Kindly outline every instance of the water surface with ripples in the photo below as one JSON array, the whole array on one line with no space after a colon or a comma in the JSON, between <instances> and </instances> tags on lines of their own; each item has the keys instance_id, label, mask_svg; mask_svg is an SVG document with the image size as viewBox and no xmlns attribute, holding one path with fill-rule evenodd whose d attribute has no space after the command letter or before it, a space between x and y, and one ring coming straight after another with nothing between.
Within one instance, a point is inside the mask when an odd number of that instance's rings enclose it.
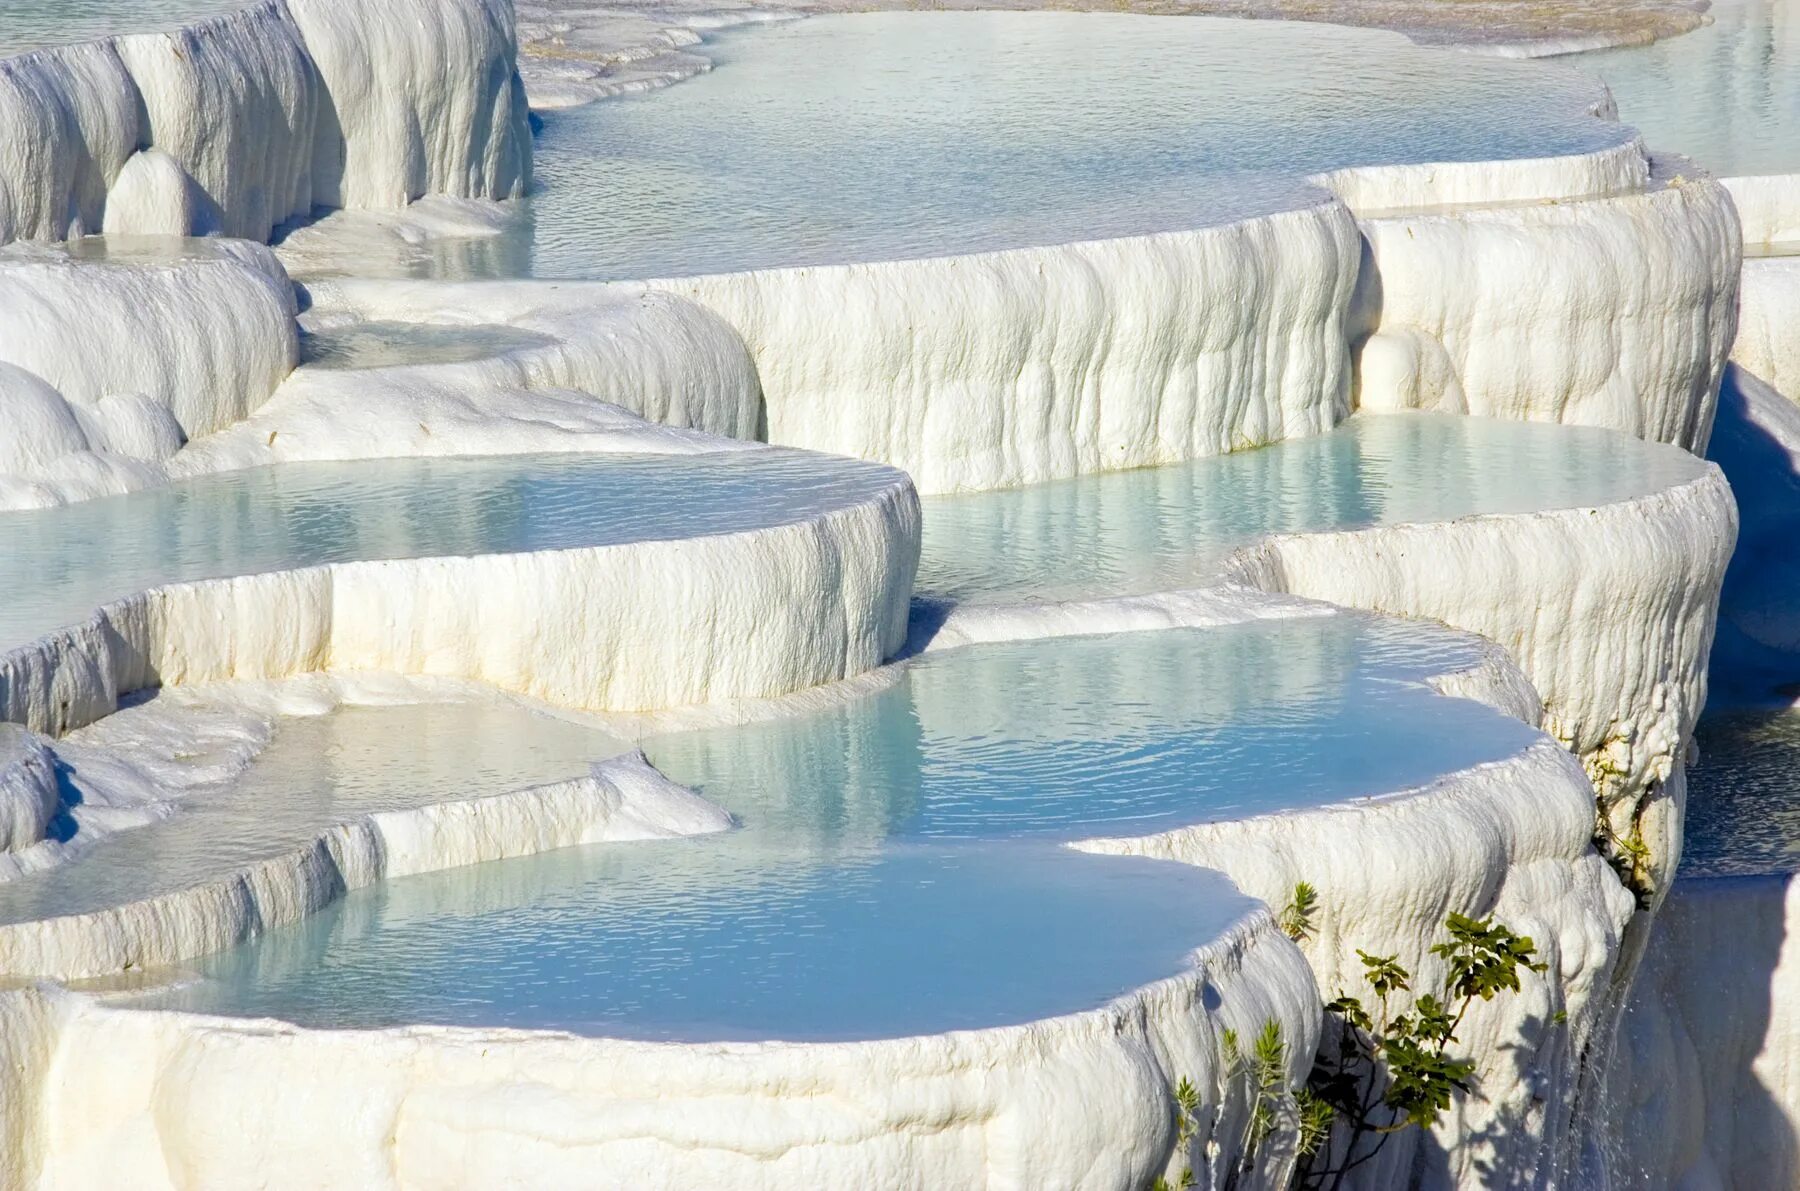
<instances>
[{"instance_id":1,"label":"water surface with ripples","mask_svg":"<svg viewBox=\"0 0 1800 1191\"><path fill-rule=\"evenodd\" d=\"M1514 755L1540 738L1534 730L1479 704L1436 696L1423 680L1479 656L1471 640L1423 626L1344 615L1211 628L968 647L915 658L885 690L849 695L838 705L749 724L669 734L645 742L652 761L734 813L741 827L721 837L583 849L393 881L352 895L307 921L196 965L196 978L147 1002L165 1007L280 1017L315 1026L513 1025L652 1039L858 1040L1008 1024L1085 1009L1184 968L1187 956L1251 908L1222 877L1182 865L1082 855L1056 845L1093 836L1131 835L1408 789L1453 769Z\"/></svg>"},{"instance_id":2,"label":"water surface with ripples","mask_svg":"<svg viewBox=\"0 0 1800 1191\"><path fill-rule=\"evenodd\" d=\"M1396 34L1311 24L1109 14L934 12L821 17L724 33L705 48L716 69L668 89L543 115L537 157L531 269L540 276L645 277L946 255L1200 227L1312 200L1297 178L1349 165L1480 160L1584 152L1629 138L1629 131L1588 116L1601 92L1575 72L1420 48Z\"/></svg>"}]
</instances>

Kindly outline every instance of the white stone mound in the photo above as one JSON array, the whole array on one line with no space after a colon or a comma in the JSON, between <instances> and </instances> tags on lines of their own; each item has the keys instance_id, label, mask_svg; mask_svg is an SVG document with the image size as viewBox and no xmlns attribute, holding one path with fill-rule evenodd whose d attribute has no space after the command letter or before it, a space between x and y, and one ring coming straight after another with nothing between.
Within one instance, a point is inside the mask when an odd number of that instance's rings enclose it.
<instances>
[{"instance_id":1,"label":"white stone mound","mask_svg":"<svg viewBox=\"0 0 1800 1191\"><path fill-rule=\"evenodd\" d=\"M130 35L0 60L0 240L72 238L84 234L223 234L265 241L278 225L322 207L397 207L428 194L490 199L517 197L530 182L530 145L524 89L513 67L516 44L511 6L502 0L262 0L254 6L171 33Z\"/></svg>"}]
</instances>

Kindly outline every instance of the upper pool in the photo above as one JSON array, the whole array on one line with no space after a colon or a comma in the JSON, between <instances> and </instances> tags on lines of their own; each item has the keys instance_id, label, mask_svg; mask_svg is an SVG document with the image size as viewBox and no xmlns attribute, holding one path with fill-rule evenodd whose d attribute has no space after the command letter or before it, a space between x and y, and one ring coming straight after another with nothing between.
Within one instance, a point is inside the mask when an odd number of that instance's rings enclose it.
<instances>
[{"instance_id":1,"label":"upper pool","mask_svg":"<svg viewBox=\"0 0 1800 1191\"><path fill-rule=\"evenodd\" d=\"M210 17L250 6L250 0L0 0L0 56L8 56L34 49L93 40L112 35L169 30Z\"/></svg>"},{"instance_id":2,"label":"upper pool","mask_svg":"<svg viewBox=\"0 0 1800 1191\"><path fill-rule=\"evenodd\" d=\"M1605 430L1431 414L1356 416L1328 434L1168 467L1100 474L998 492L926 498L918 591L925 595L961 600L1058 600L1174 589L1210 580L1225 553L1263 534L1316 531L1601 504L1642 495L1693 479L1707 466L1686 452Z\"/></svg>"},{"instance_id":3,"label":"upper pool","mask_svg":"<svg viewBox=\"0 0 1800 1191\"><path fill-rule=\"evenodd\" d=\"M1588 115L1602 93L1575 72L1421 48L1392 33L1298 23L1066 13L936 12L822 17L724 33L706 47L717 69L674 87L541 116L529 267L540 276L607 278L693 275L754 268L935 256L1199 227L1304 201L1303 176L1348 165L1476 160L1575 153L1625 141L1631 132Z\"/></svg>"},{"instance_id":4,"label":"upper pool","mask_svg":"<svg viewBox=\"0 0 1800 1191\"><path fill-rule=\"evenodd\" d=\"M1714 173L1725 176L1800 172L1800 147L1793 134L1800 121L1800 3L1795 0L1715 0L1708 11L1713 23L1684 35L1649 45L1581 55L1565 60L1601 80L1614 92L1621 119L1641 129L1650 148L1688 155Z\"/></svg>"},{"instance_id":5,"label":"upper pool","mask_svg":"<svg viewBox=\"0 0 1800 1191\"><path fill-rule=\"evenodd\" d=\"M320 1027L373 1027L412 1023L557 1028L601 1035L685 1040L878 1038L1001 1025L1086 1009L1184 968L1190 954L1251 908L1223 877L1182 865L1086 855L1055 846L1073 838L1126 835L1400 790L1463 767L1514 755L1541 736L1483 705L1436 696L1423 679L1476 659L1471 641L1427 626L1334 616L1226 627L970 647L914 658L884 691L845 690L841 703L755 723L666 735L645 742L653 762L733 812L742 827L719 837L582 849L392 881L355 893L310 919L194 965L194 979L152 995L149 1004L231 1014L272 1015Z\"/></svg>"},{"instance_id":6,"label":"upper pool","mask_svg":"<svg viewBox=\"0 0 1800 1191\"><path fill-rule=\"evenodd\" d=\"M143 492L0 517L0 649L84 620L100 605L152 586L337 562L538 551L733 532L789 523L874 497L901 482L897 471L877 465L777 448L698 455L568 455L427 459L384 459L350 463L301 463L207 476Z\"/></svg>"}]
</instances>

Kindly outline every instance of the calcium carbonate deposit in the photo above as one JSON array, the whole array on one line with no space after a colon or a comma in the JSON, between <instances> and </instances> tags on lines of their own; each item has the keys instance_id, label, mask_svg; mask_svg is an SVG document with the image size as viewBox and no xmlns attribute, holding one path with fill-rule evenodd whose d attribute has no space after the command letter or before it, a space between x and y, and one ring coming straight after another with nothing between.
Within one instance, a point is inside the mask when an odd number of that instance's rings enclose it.
<instances>
[{"instance_id":1,"label":"calcium carbonate deposit","mask_svg":"<svg viewBox=\"0 0 1800 1191\"><path fill-rule=\"evenodd\" d=\"M1800 647L1791 544L1799 512L1799 188L1784 157L1786 0L1722 0L1713 14L1644 12L1662 44L1636 45L1621 5L1607 53L1531 63L1326 24L1119 12L862 12L830 1L0 0L0 735L0 1187L1310 1188L1300 1104L1340 991L1371 997L1363 955L1391 956L1413 974L1392 1010L1430 1013L1447 915L1491 918L1530 938L1535 966L1458 1018L1448 1052L1470 1066L1440 1114L1359 1143L1339 1121L1320 1162L1360 1155L1343 1188L1766 1188L1800 1181L1800 999L1786 980ZM1444 30L1396 4L1358 22Z\"/></svg>"}]
</instances>

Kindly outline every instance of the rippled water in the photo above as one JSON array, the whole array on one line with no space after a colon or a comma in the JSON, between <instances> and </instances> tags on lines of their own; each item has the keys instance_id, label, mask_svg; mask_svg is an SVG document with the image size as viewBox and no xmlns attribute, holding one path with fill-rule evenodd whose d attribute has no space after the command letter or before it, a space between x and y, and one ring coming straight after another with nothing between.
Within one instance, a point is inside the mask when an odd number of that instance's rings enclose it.
<instances>
[{"instance_id":1,"label":"rippled water","mask_svg":"<svg viewBox=\"0 0 1800 1191\"><path fill-rule=\"evenodd\" d=\"M783 821L794 830L819 830L825 823L857 838L1128 835L1407 788L1454 768L1517 753L1536 733L1482 705L1437 697L1422 680L1475 662L1468 640L1406 623L1328 616L1210 628L982 645L926 654L909 664L898 686L827 712L655 739L645 746L656 765L747 819Z\"/></svg>"},{"instance_id":2,"label":"rippled water","mask_svg":"<svg viewBox=\"0 0 1800 1191\"><path fill-rule=\"evenodd\" d=\"M171 30L197 20L250 6L250 0L0 0L0 57L38 48L91 40L115 34Z\"/></svg>"},{"instance_id":3,"label":"rippled water","mask_svg":"<svg viewBox=\"0 0 1800 1191\"><path fill-rule=\"evenodd\" d=\"M1489 159L1582 151L1624 139L1626 131L1586 116L1599 91L1573 72L1423 49L1394 34L1307 24L1093 14L937 12L824 17L725 34L706 49L718 68L673 88L542 116L532 269L542 276L631 277L708 273L757 267L929 256L1193 227L1293 204L1301 175L1352 164Z\"/></svg>"},{"instance_id":4,"label":"rippled water","mask_svg":"<svg viewBox=\"0 0 1800 1191\"><path fill-rule=\"evenodd\" d=\"M1355 417L1330 434L1181 465L1089 476L1001 492L924 499L924 548L919 579L920 593L964 599L1049 599L1166 590L1211 578L1222 555L1256 536L1604 503L1662 489L1699 475L1705 465L1678 449L1653 445L1603 430L1517 423L1449 415L1404 415Z\"/></svg>"},{"instance_id":5,"label":"rippled water","mask_svg":"<svg viewBox=\"0 0 1800 1191\"><path fill-rule=\"evenodd\" d=\"M1085 857L1043 847L905 848L841 860L750 849L742 837L581 849L458 871L453 879L409 878L359 893L306 923L201 965L207 980L152 1000L153 1005L241 1015L275 1016L321 1027L365 1027L422 1022L560 1029L611 1036L696 1041L727 1039L861 1040L1013 1024L1094 1007L1137 986L1180 972L1190 949L1242 915L1251 905L1216 873L1175 864Z\"/></svg>"},{"instance_id":6,"label":"rippled water","mask_svg":"<svg viewBox=\"0 0 1800 1191\"><path fill-rule=\"evenodd\" d=\"M1716 0L1709 10L1714 24L1653 45L1579 55L1565 61L1599 78L1612 89L1623 120L1640 128L1651 148L1688 155L1719 175L1773 174L1800 171L1800 143L1795 142L1794 129L1800 126L1800 0Z\"/></svg>"},{"instance_id":7,"label":"rippled water","mask_svg":"<svg viewBox=\"0 0 1800 1191\"><path fill-rule=\"evenodd\" d=\"M1793 873L1800 870L1800 711L1745 712L1708 715L1697 728L1700 763L1689 767L1686 829L1680 876L1720 876Z\"/></svg>"},{"instance_id":8,"label":"rippled water","mask_svg":"<svg viewBox=\"0 0 1800 1191\"><path fill-rule=\"evenodd\" d=\"M513 704L498 701L341 708L328 714L278 719L273 741L242 776L226 787L188 794L173 817L101 838L75 862L0 885L0 923L76 914L135 901L225 876L254 862L304 846L329 827L376 812L491 795L586 774L591 763L619 753L625 746L602 731ZM67 779L78 791L86 786L85 751L76 746L64 753L71 766Z\"/></svg>"},{"instance_id":9,"label":"rippled water","mask_svg":"<svg viewBox=\"0 0 1800 1191\"><path fill-rule=\"evenodd\" d=\"M1435 697L1419 680L1474 656L1465 640L1428 629L1349 616L959 649L914 660L895 687L810 716L659 737L646 744L653 761L734 812L743 828L720 838L584 849L406 879L356 893L308 921L197 965L198 979L149 1003L205 1011L279 1016L312 1025L505 1024L654 1038L870 1038L1002 1024L1087 1008L1181 968L1184 958L1249 907L1221 877L1182 866L1083 856L1054 847L1059 840L1156 829L1401 789L1455 767L1512 755L1537 736L1523 725L1476 704Z\"/></svg>"},{"instance_id":10,"label":"rippled water","mask_svg":"<svg viewBox=\"0 0 1800 1191\"><path fill-rule=\"evenodd\" d=\"M154 490L62 507L0 514L0 648L85 619L98 605L153 585L346 561L536 551L738 531L793 522L888 489L898 474L882 466L782 450L696 455L620 455L378 460L350 463L298 463L204 477Z\"/></svg>"}]
</instances>

